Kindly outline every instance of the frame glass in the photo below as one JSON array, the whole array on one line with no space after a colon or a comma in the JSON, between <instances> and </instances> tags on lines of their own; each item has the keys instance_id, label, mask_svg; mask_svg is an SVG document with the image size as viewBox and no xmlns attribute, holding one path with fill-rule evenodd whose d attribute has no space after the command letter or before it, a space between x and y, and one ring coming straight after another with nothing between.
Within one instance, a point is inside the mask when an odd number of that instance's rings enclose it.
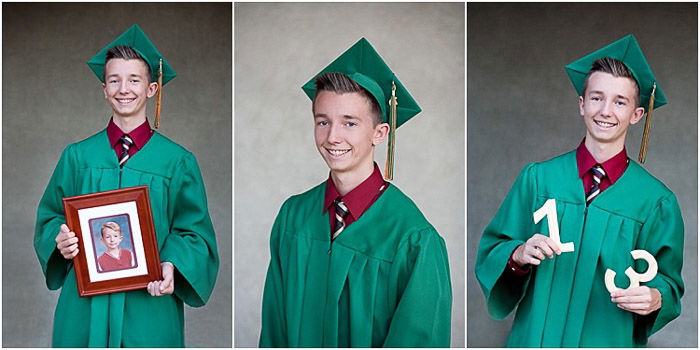
<instances>
[{"instance_id":1,"label":"frame glass","mask_svg":"<svg viewBox=\"0 0 700 350\"><path fill-rule=\"evenodd\" d=\"M162 280L160 262L147 185L63 198L67 225L77 235L79 254L73 259L80 296L91 296L145 288L150 281Z\"/></svg>"}]
</instances>

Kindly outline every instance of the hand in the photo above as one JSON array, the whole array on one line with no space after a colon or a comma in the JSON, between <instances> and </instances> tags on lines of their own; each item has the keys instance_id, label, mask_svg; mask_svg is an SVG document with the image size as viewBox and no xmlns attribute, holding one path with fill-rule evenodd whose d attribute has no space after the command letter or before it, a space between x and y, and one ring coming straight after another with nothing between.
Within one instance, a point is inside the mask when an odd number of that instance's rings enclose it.
<instances>
[{"instance_id":1,"label":"hand","mask_svg":"<svg viewBox=\"0 0 700 350\"><path fill-rule=\"evenodd\" d=\"M162 262L161 264L163 279L162 281L157 281L149 282L147 286L147 292L153 296L161 296L167 294L172 294L174 291L174 265L169 262Z\"/></svg>"},{"instance_id":2,"label":"hand","mask_svg":"<svg viewBox=\"0 0 700 350\"><path fill-rule=\"evenodd\" d=\"M539 265L546 257L553 258L554 254L560 255L561 251L557 244L550 238L539 233L535 234L524 243L517 247L513 254L513 260L521 267L527 264L535 265Z\"/></svg>"},{"instance_id":3,"label":"hand","mask_svg":"<svg viewBox=\"0 0 700 350\"><path fill-rule=\"evenodd\" d=\"M55 239L57 244L56 246L64 258L69 260L74 258L79 253L78 244L78 237L68 228L66 224L61 224L59 232Z\"/></svg>"},{"instance_id":4,"label":"hand","mask_svg":"<svg viewBox=\"0 0 700 350\"><path fill-rule=\"evenodd\" d=\"M611 301L618 304L616 305L622 309L641 315L647 315L661 308L662 304L662 297L660 293L657 289L643 286L624 289L619 289L611 292Z\"/></svg>"}]
</instances>

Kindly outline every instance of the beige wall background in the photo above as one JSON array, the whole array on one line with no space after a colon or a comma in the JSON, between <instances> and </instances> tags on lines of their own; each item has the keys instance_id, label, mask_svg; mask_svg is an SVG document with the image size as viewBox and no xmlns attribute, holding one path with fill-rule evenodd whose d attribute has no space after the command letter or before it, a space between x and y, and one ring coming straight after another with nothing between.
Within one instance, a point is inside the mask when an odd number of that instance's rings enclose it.
<instances>
[{"instance_id":1,"label":"beige wall background","mask_svg":"<svg viewBox=\"0 0 700 350\"><path fill-rule=\"evenodd\" d=\"M453 290L452 347L464 347L465 283L465 183L464 36L464 3L348 3L338 4L306 3L236 3L234 7L234 54L235 240L235 280L234 320L235 347L255 347L259 338L261 297L269 255L268 240L272 224L283 201L326 180L329 171L315 148L312 131L311 103L301 89L301 85L362 37L366 37L380 53L422 107L423 112L398 129L394 184L409 195L445 239L449 255ZM376 150L376 160L383 167L386 149L383 145Z\"/></svg>"}]
</instances>

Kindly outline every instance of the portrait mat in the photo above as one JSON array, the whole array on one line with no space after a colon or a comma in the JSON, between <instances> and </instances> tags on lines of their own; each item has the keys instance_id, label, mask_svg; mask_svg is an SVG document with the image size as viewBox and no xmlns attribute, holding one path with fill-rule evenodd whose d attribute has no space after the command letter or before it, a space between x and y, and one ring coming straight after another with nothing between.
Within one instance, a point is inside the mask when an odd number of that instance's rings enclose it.
<instances>
[{"instance_id":1,"label":"portrait mat","mask_svg":"<svg viewBox=\"0 0 700 350\"><path fill-rule=\"evenodd\" d=\"M82 209L78 210L83 242L93 242L92 232L90 227L89 220L95 218L111 217L123 214L128 214L134 249L134 258L135 262L142 261L145 255L136 201L127 202ZM144 264L137 264L135 268L112 271L98 272L96 263L94 259L86 259L90 282L96 282L129 277L139 276L148 274L147 266ZM86 256L95 256L94 244L83 244Z\"/></svg>"}]
</instances>

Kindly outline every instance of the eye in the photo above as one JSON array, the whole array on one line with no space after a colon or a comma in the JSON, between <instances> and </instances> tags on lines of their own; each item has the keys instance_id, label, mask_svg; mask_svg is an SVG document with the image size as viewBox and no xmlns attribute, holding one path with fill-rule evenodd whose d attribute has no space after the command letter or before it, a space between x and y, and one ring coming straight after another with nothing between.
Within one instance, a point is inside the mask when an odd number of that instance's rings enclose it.
<instances>
[{"instance_id":1,"label":"eye","mask_svg":"<svg viewBox=\"0 0 700 350\"><path fill-rule=\"evenodd\" d=\"M595 96L591 97L591 100L594 101L600 101L601 99L601 98L597 96Z\"/></svg>"},{"instance_id":2,"label":"eye","mask_svg":"<svg viewBox=\"0 0 700 350\"><path fill-rule=\"evenodd\" d=\"M346 125L352 127L357 126L357 123L349 121L349 122L346 123Z\"/></svg>"},{"instance_id":3,"label":"eye","mask_svg":"<svg viewBox=\"0 0 700 350\"><path fill-rule=\"evenodd\" d=\"M320 126L327 126L328 124L328 122L324 120L320 121L319 120L316 124Z\"/></svg>"},{"instance_id":4,"label":"eye","mask_svg":"<svg viewBox=\"0 0 700 350\"><path fill-rule=\"evenodd\" d=\"M616 104L619 106L624 106L627 104L623 101L616 101Z\"/></svg>"}]
</instances>

